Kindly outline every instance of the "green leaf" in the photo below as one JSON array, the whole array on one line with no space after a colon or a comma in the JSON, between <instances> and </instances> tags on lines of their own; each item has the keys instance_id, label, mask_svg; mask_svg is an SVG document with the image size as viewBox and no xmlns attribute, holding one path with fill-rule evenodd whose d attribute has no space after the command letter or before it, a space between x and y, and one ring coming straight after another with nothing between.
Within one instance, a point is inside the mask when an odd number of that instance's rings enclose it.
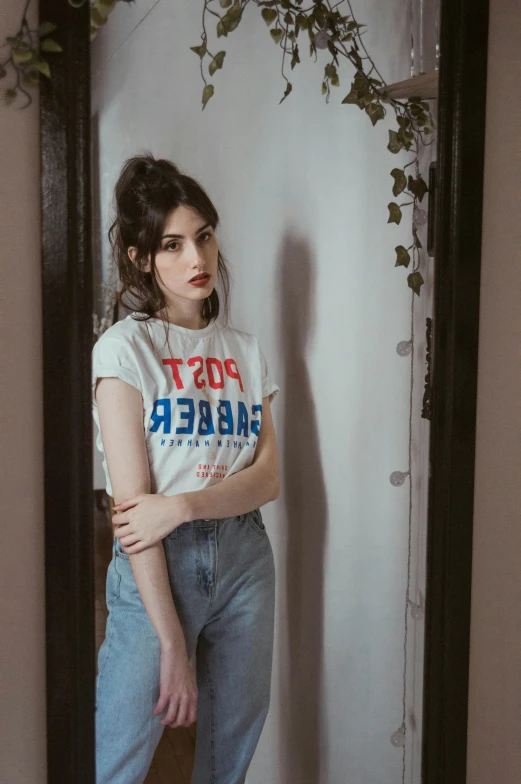
<instances>
[{"instance_id":1,"label":"green leaf","mask_svg":"<svg viewBox=\"0 0 521 784\"><path fill-rule=\"evenodd\" d=\"M411 175L409 175L408 182L408 188L411 193L421 202L426 192L428 192L428 187L427 185L420 175L416 181Z\"/></svg>"},{"instance_id":2,"label":"green leaf","mask_svg":"<svg viewBox=\"0 0 521 784\"><path fill-rule=\"evenodd\" d=\"M35 87L39 85L39 75L37 71L31 70L24 74L23 81L24 84L30 87Z\"/></svg>"},{"instance_id":3,"label":"green leaf","mask_svg":"<svg viewBox=\"0 0 521 784\"><path fill-rule=\"evenodd\" d=\"M401 210L398 204L392 202L388 204L389 213L389 217L387 223L393 223L399 224L401 220L402 216Z\"/></svg>"},{"instance_id":4,"label":"green leaf","mask_svg":"<svg viewBox=\"0 0 521 784\"><path fill-rule=\"evenodd\" d=\"M286 89L282 98L279 102L279 105L284 101L287 96L291 93L292 89L292 84L289 82L288 81L286 88Z\"/></svg>"},{"instance_id":5,"label":"green leaf","mask_svg":"<svg viewBox=\"0 0 521 784\"><path fill-rule=\"evenodd\" d=\"M342 104L354 104L358 103L358 93L353 86L349 94L343 99Z\"/></svg>"},{"instance_id":6,"label":"green leaf","mask_svg":"<svg viewBox=\"0 0 521 784\"><path fill-rule=\"evenodd\" d=\"M91 23L93 26L98 28L106 24L108 20L107 17L102 14L94 5L91 9Z\"/></svg>"},{"instance_id":7,"label":"green leaf","mask_svg":"<svg viewBox=\"0 0 521 784\"><path fill-rule=\"evenodd\" d=\"M322 82L322 91L321 89L322 95L323 95L327 93L327 86L326 82Z\"/></svg>"},{"instance_id":8,"label":"green leaf","mask_svg":"<svg viewBox=\"0 0 521 784\"><path fill-rule=\"evenodd\" d=\"M209 72L212 77L217 69L221 69L223 65L224 58L226 54L224 50L217 53L211 62L209 66Z\"/></svg>"},{"instance_id":9,"label":"green leaf","mask_svg":"<svg viewBox=\"0 0 521 784\"><path fill-rule=\"evenodd\" d=\"M401 266L408 267L410 260L410 255L407 249L404 246L400 245L395 248L397 256L395 266Z\"/></svg>"},{"instance_id":10,"label":"green leaf","mask_svg":"<svg viewBox=\"0 0 521 784\"><path fill-rule=\"evenodd\" d=\"M225 25L224 25L222 20L220 20L217 24L216 29L217 37L221 37L222 36L226 37L227 35L227 31Z\"/></svg>"},{"instance_id":11,"label":"green leaf","mask_svg":"<svg viewBox=\"0 0 521 784\"><path fill-rule=\"evenodd\" d=\"M43 37L53 32L58 28L53 23L47 22L42 22L39 28L38 33L39 37Z\"/></svg>"},{"instance_id":12,"label":"green leaf","mask_svg":"<svg viewBox=\"0 0 521 784\"><path fill-rule=\"evenodd\" d=\"M212 84L208 84L204 86L202 98L203 109L203 111L207 103L214 94L214 87Z\"/></svg>"},{"instance_id":13,"label":"green leaf","mask_svg":"<svg viewBox=\"0 0 521 784\"><path fill-rule=\"evenodd\" d=\"M272 38L276 44L279 44L282 37L283 33L282 29L278 28L270 30L270 34Z\"/></svg>"},{"instance_id":14,"label":"green leaf","mask_svg":"<svg viewBox=\"0 0 521 784\"><path fill-rule=\"evenodd\" d=\"M27 48L13 48L12 53L13 61L17 63L25 63L31 61L33 58L33 53L31 49Z\"/></svg>"},{"instance_id":15,"label":"green leaf","mask_svg":"<svg viewBox=\"0 0 521 784\"><path fill-rule=\"evenodd\" d=\"M220 0L220 7L223 8L227 8L232 5L233 0Z\"/></svg>"},{"instance_id":16,"label":"green leaf","mask_svg":"<svg viewBox=\"0 0 521 784\"><path fill-rule=\"evenodd\" d=\"M405 190L407 183L406 177L404 171L398 168L394 168L391 172L391 175L395 180L392 191L394 196L396 197Z\"/></svg>"},{"instance_id":17,"label":"green leaf","mask_svg":"<svg viewBox=\"0 0 521 784\"><path fill-rule=\"evenodd\" d=\"M207 49L206 46L206 42L203 41L202 45L190 47L190 50L197 54L201 59L203 58L206 53Z\"/></svg>"},{"instance_id":18,"label":"green leaf","mask_svg":"<svg viewBox=\"0 0 521 784\"><path fill-rule=\"evenodd\" d=\"M17 95L17 91L15 88L11 88L6 90L4 96L4 100L6 105L10 105L15 99Z\"/></svg>"},{"instance_id":19,"label":"green leaf","mask_svg":"<svg viewBox=\"0 0 521 784\"><path fill-rule=\"evenodd\" d=\"M336 72L336 67L332 64L326 64L324 72L325 72L325 76L331 78L336 75L337 71Z\"/></svg>"},{"instance_id":20,"label":"green leaf","mask_svg":"<svg viewBox=\"0 0 521 784\"><path fill-rule=\"evenodd\" d=\"M424 280L420 272L416 270L416 272L410 274L407 278L408 286L420 297L420 287L424 284Z\"/></svg>"},{"instance_id":21,"label":"green leaf","mask_svg":"<svg viewBox=\"0 0 521 784\"><path fill-rule=\"evenodd\" d=\"M221 19L222 24L225 31L224 35L226 35L237 28L242 18L242 9L240 0L236 0L233 5Z\"/></svg>"},{"instance_id":22,"label":"green leaf","mask_svg":"<svg viewBox=\"0 0 521 784\"><path fill-rule=\"evenodd\" d=\"M366 112L370 118L373 126L374 127L378 121L384 117L384 111L382 106L376 101L367 105L365 109Z\"/></svg>"},{"instance_id":23,"label":"green leaf","mask_svg":"<svg viewBox=\"0 0 521 784\"><path fill-rule=\"evenodd\" d=\"M335 86L339 86L340 82L339 79L338 74L335 74L330 80L332 85Z\"/></svg>"},{"instance_id":24,"label":"green leaf","mask_svg":"<svg viewBox=\"0 0 521 784\"><path fill-rule=\"evenodd\" d=\"M272 22L276 19L278 15L276 10L268 8L263 8L261 12L262 17L267 25L270 26Z\"/></svg>"},{"instance_id":25,"label":"green leaf","mask_svg":"<svg viewBox=\"0 0 521 784\"><path fill-rule=\"evenodd\" d=\"M291 69L293 70L296 64L301 62L300 61L298 45L296 43L292 51Z\"/></svg>"},{"instance_id":26,"label":"green leaf","mask_svg":"<svg viewBox=\"0 0 521 784\"><path fill-rule=\"evenodd\" d=\"M387 148L391 153L396 154L401 150L403 146L396 132L392 130L389 130L389 142Z\"/></svg>"},{"instance_id":27,"label":"green leaf","mask_svg":"<svg viewBox=\"0 0 521 784\"><path fill-rule=\"evenodd\" d=\"M52 39L46 37L41 43L41 50L48 52L58 53L63 51L62 47L58 43Z\"/></svg>"},{"instance_id":28,"label":"green leaf","mask_svg":"<svg viewBox=\"0 0 521 784\"><path fill-rule=\"evenodd\" d=\"M41 73L50 78L51 73L50 72L50 67L48 63L44 59L40 59L34 63L34 67Z\"/></svg>"}]
</instances>

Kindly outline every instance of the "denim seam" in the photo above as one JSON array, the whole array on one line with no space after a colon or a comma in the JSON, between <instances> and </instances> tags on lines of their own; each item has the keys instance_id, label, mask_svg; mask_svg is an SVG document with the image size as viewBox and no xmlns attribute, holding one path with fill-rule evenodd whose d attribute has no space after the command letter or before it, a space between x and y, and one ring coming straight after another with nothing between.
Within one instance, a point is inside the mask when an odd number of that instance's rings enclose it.
<instances>
[{"instance_id":1,"label":"denim seam","mask_svg":"<svg viewBox=\"0 0 521 784\"><path fill-rule=\"evenodd\" d=\"M115 590L115 596L111 602L107 602L107 610L114 605L116 601L120 598L121 582L122 576L118 570L116 564L115 560L114 566L117 577L117 586Z\"/></svg>"},{"instance_id":2,"label":"denim seam","mask_svg":"<svg viewBox=\"0 0 521 784\"><path fill-rule=\"evenodd\" d=\"M217 580L218 549L217 538L217 527L216 525L214 530L215 540L215 568L213 576L214 576L213 584L208 598L209 599L207 608L203 624L203 629L206 624L212 607L216 592Z\"/></svg>"},{"instance_id":3,"label":"denim seam","mask_svg":"<svg viewBox=\"0 0 521 784\"><path fill-rule=\"evenodd\" d=\"M112 643L111 639L107 639L107 649L101 667L98 667L98 672L96 680L95 699L95 707L97 706L98 702L99 687L100 681L102 675L109 657L110 652L110 648Z\"/></svg>"},{"instance_id":4,"label":"denim seam","mask_svg":"<svg viewBox=\"0 0 521 784\"><path fill-rule=\"evenodd\" d=\"M214 728L214 695L208 662L205 658L204 665L209 695L210 709L210 748L211 768L209 784L215 784L215 751Z\"/></svg>"},{"instance_id":5,"label":"denim seam","mask_svg":"<svg viewBox=\"0 0 521 784\"><path fill-rule=\"evenodd\" d=\"M264 528L260 528L256 522L254 517L253 512L249 512L246 516L248 524L253 528L256 533L262 537L266 535L267 530L264 524Z\"/></svg>"}]
</instances>

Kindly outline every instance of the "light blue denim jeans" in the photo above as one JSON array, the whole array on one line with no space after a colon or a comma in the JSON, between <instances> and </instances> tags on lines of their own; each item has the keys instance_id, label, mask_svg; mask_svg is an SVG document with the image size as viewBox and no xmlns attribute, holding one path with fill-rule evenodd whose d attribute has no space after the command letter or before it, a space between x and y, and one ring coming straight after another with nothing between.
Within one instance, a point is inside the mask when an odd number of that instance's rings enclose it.
<instances>
[{"instance_id":1,"label":"light blue denim jeans","mask_svg":"<svg viewBox=\"0 0 521 784\"><path fill-rule=\"evenodd\" d=\"M243 784L269 708L273 645L275 572L272 547L258 508L247 514L221 519L200 519L183 523L163 540L172 593L190 658L195 650L198 693L197 730L192 784ZM118 539L114 537L112 559L107 571L106 599L109 612L105 638L99 650L96 684L96 784L143 784L164 728L152 712L159 698L160 645L136 586L129 558L122 550Z\"/></svg>"}]
</instances>

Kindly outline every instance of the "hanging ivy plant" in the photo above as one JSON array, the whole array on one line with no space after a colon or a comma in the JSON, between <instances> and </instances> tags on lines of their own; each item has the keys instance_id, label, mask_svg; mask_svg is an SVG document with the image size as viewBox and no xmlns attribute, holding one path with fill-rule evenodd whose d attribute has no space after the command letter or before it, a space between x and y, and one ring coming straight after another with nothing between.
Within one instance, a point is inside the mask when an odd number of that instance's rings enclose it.
<instances>
[{"instance_id":1,"label":"hanging ivy plant","mask_svg":"<svg viewBox=\"0 0 521 784\"><path fill-rule=\"evenodd\" d=\"M366 113L373 126L386 117L386 106L395 112L397 128L389 130L387 149L392 153L411 152L415 155L402 169L395 167L390 173L393 180L392 193L395 199L402 194L410 200L400 203L389 201L387 223L400 224L403 215L402 208L411 205L415 216L428 188L419 171L418 149L420 144L427 146L432 143L431 134L435 126L428 103L418 95L405 100L392 99L388 94L387 86L364 45L362 29L368 26L355 21L350 0L341 0L333 5L328 1L314 0L309 8L302 8L303 0L219 0L221 14L212 7L217 0L203 0L201 44L189 48L200 58L200 71L203 82L202 111L216 92L214 84L205 77L205 66L210 79L223 68L227 51L221 50L213 54L208 45L207 16L214 17L216 39L225 38L239 27L246 6L251 3L257 7L274 43L282 52L282 76L286 84L279 104L286 100L293 89L285 70L289 58L291 72L300 63L299 36L306 37L310 54L317 62L317 50L329 51L330 60L324 67L320 82L321 92L328 103L333 89L341 86L340 75L341 57L348 61L354 69L348 91L341 104L353 104ZM10 54L0 65L0 79L6 78L10 70L15 71L16 83L4 90L4 102L9 105L14 103L20 94L26 98L23 108L31 103L31 96L25 88L38 87L41 75L51 78L51 64L44 55L61 52L63 47L51 36L57 26L44 21L37 30L30 30L26 17L29 0L27 0L19 29L15 36L5 38ZM412 271L407 278L408 285L418 296L424 280L419 270L419 251L422 247L413 222L413 241L409 247L396 246L395 266L409 268L412 253ZM105 25L118 0L95 0L91 5L91 41L95 38L99 29ZM66 0L71 6L79 8L89 0ZM405 172L409 166L414 166L414 176ZM345 4L349 12L342 14L339 8ZM120 0L128 3L134 0Z\"/></svg>"},{"instance_id":2,"label":"hanging ivy plant","mask_svg":"<svg viewBox=\"0 0 521 784\"><path fill-rule=\"evenodd\" d=\"M4 90L4 104L9 105L14 104L16 108L24 109L32 103L32 97L26 88L34 88L39 86L41 75L51 79L51 61L46 56L63 51L62 46L51 36L58 28L50 22L42 22L38 29L31 30L27 18L27 11L30 0L27 0L22 15L22 19L19 29L14 36L6 37L5 41L8 51L6 59L0 63L0 80L4 79L12 72L16 82ZM92 41L101 27L107 23L108 16L119 0L95 0L90 9L91 18L90 35ZM80 8L88 0L66 0L71 7ZM19 106L15 103L20 97L23 101ZM134 0L121 0L128 3Z\"/></svg>"},{"instance_id":3,"label":"hanging ivy plant","mask_svg":"<svg viewBox=\"0 0 521 784\"><path fill-rule=\"evenodd\" d=\"M367 114L373 126L386 117L386 106L390 107L396 115L397 128L390 130L387 148L394 155L403 150L414 153L415 157L401 169L393 168L390 175L393 179L392 192L395 199L402 194L411 199L400 204L393 200L388 205L388 223L401 224L403 206L411 206L415 211L429 189L419 172L418 159L419 144L426 146L433 142L428 138L435 126L428 103L417 96L401 101L390 97L386 89L387 85L379 73L362 40L364 25L356 21L349 0L341 0L332 7L331 3L316 0L307 8L302 8L303 0L219 0L220 7L224 13L220 14L213 9L214 0L203 0L201 44L190 48L200 59L200 68L203 81L202 110L215 94L215 86L205 77L204 66L208 64L208 76L213 77L216 71L222 69L227 51L222 50L214 54L208 46L207 20L209 15L215 18L216 39L225 38L239 27L245 7L251 2L257 7L273 41L282 51L281 73L286 85L279 104L287 99L294 88L286 72L288 59L291 72L301 61L300 56L306 34L309 53L317 62L317 50L328 50L331 60L324 65L321 80L321 92L329 103L332 88L340 88L340 57L350 62L354 69L348 92L342 100L342 104L353 104ZM396 255L395 266L409 268L413 254L413 268L407 279L409 287L419 296L424 280L418 269L421 245L417 232L413 229L413 243L407 248L399 244L395 249ZM405 168L414 166L415 175L406 175ZM347 12L342 15L340 8L343 4Z\"/></svg>"}]
</instances>

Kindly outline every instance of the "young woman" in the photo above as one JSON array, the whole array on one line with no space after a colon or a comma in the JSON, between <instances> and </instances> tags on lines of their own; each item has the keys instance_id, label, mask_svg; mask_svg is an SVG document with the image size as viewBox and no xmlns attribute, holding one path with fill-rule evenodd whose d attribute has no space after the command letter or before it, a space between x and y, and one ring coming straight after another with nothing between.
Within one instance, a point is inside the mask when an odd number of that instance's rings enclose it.
<instances>
[{"instance_id":1,"label":"young woman","mask_svg":"<svg viewBox=\"0 0 521 784\"><path fill-rule=\"evenodd\" d=\"M265 358L255 336L216 322L222 304L215 287L219 275L224 293L224 313L228 316L229 277L215 234L220 217L203 188L169 161L143 154L126 160L115 188L116 217L108 234L122 287L118 298L132 297L131 313L104 332L93 348L93 415L99 430L96 443L103 455L107 492L115 500L113 556L107 572L106 598L109 611L105 638L99 651L96 687L96 784L137 784L143 782L165 726L187 726L198 720L192 784L242 784L269 710L274 620L274 559L259 507L279 496L278 458L269 401L280 389L269 376Z\"/></svg>"}]
</instances>

